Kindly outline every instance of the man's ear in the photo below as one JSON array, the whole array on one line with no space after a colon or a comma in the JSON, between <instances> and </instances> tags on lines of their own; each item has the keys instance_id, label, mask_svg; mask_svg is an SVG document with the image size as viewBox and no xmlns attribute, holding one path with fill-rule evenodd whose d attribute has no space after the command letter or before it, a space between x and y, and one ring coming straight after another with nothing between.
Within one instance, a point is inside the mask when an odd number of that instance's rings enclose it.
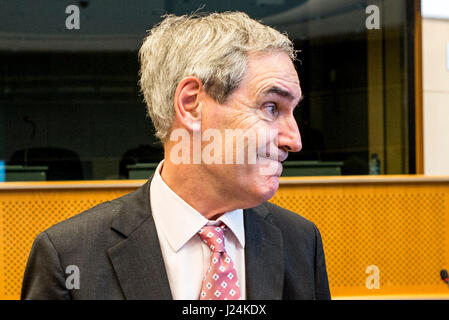
<instances>
[{"instance_id":1,"label":"man's ear","mask_svg":"<svg viewBox=\"0 0 449 320\"><path fill-rule=\"evenodd\" d=\"M176 89L174 99L174 106L176 114L177 120L186 128L190 131L193 131L195 129L194 125L195 121L197 124L201 119L201 98L203 94L203 85L200 79L194 76L190 76L182 79L179 83Z\"/></svg>"}]
</instances>

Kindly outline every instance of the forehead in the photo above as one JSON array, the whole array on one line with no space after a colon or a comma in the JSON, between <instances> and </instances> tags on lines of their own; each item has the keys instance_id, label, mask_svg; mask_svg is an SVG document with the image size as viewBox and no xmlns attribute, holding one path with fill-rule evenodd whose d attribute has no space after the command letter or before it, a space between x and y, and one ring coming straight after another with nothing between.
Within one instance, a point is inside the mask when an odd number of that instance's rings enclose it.
<instances>
[{"instance_id":1,"label":"forehead","mask_svg":"<svg viewBox=\"0 0 449 320\"><path fill-rule=\"evenodd\" d=\"M301 96L301 92L298 75L290 58L286 53L272 53L254 54L249 56L247 68L241 87L244 87L247 94L257 97L282 91L290 96L291 100L299 100ZM273 90L274 87L280 90Z\"/></svg>"}]
</instances>

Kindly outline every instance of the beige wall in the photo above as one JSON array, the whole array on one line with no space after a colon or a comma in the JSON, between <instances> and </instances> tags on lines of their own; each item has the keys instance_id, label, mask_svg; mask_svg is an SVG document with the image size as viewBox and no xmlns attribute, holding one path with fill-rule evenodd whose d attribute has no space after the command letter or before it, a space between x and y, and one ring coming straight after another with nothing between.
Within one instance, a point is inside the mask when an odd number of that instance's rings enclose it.
<instances>
[{"instance_id":1,"label":"beige wall","mask_svg":"<svg viewBox=\"0 0 449 320\"><path fill-rule=\"evenodd\" d=\"M423 134L424 156L424 173L432 175L449 175L449 71L447 68L447 46L449 43L449 20L427 19L423 19L422 23L423 67Z\"/></svg>"}]
</instances>

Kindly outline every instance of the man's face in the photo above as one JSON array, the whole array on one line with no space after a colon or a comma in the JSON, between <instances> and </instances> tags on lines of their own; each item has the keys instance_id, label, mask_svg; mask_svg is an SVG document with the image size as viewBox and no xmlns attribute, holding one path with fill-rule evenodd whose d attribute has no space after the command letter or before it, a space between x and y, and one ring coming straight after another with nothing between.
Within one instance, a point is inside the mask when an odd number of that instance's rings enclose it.
<instances>
[{"instance_id":1,"label":"man's face","mask_svg":"<svg viewBox=\"0 0 449 320\"><path fill-rule=\"evenodd\" d=\"M235 89L224 104L219 104L212 99L208 97L202 112L201 131L203 132L209 128L219 129L223 138L223 160L226 152L232 152L234 157L236 153L245 152L244 164L237 162L235 156L232 164L213 164L205 165L207 182L217 188L229 201L238 203L239 207L251 207L269 199L274 195L279 186L279 177L283 171L281 162L287 158L288 152L298 152L301 148L301 142L299 130L293 114L294 109L301 99L301 91L297 73L290 58L285 53L263 53L265 54L250 55L246 72L242 82L239 87ZM257 143L252 144L245 139L244 150L226 147L225 142L226 130L235 134L246 133L247 137L257 137ZM256 161L251 163L247 157L248 153L254 152L254 144L258 146L256 152ZM256 133L252 135L247 133Z\"/></svg>"}]
</instances>

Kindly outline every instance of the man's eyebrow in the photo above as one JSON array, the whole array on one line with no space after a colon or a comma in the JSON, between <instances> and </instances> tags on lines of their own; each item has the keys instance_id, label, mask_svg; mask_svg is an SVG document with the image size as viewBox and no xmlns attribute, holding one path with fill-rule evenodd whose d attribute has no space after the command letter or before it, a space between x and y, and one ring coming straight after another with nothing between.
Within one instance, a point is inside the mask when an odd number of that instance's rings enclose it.
<instances>
[{"instance_id":1,"label":"man's eyebrow","mask_svg":"<svg viewBox=\"0 0 449 320\"><path fill-rule=\"evenodd\" d=\"M297 98L288 91L279 87L275 86L272 86L262 92L261 94L264 96L272 94L276 94L289 100L294 100ZM302 94L301 97L300 96L299 101L302 100Z\"/></svg>"}]
</instances>

